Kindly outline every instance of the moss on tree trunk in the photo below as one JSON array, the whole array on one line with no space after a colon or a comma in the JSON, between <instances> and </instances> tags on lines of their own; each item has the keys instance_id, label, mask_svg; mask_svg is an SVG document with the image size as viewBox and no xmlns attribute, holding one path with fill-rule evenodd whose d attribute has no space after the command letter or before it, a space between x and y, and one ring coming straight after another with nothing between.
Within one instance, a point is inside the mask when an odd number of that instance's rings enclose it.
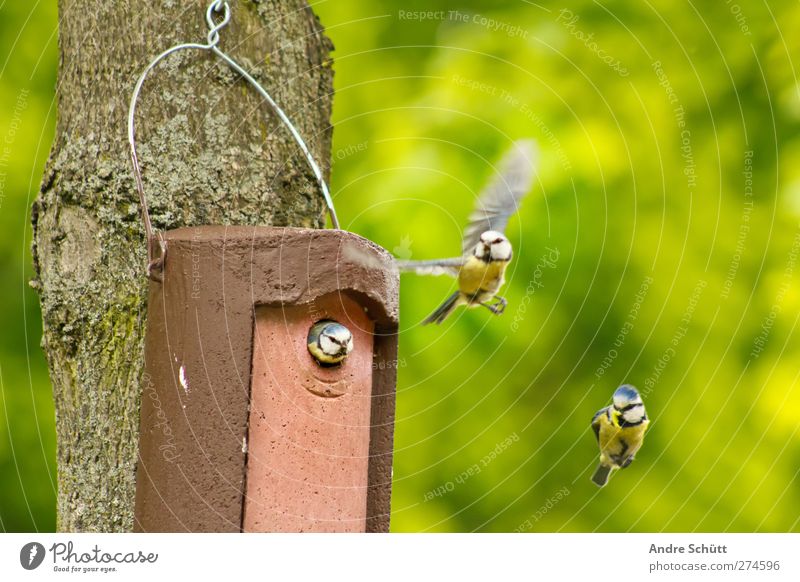
<instances>
[{"instance_id":1,"label":"moss on tree trunk","mask_svg":"<svg viewBox=\"0 0 800 582\"><path fill-rule=\"evenodd\" d=\"M62 531L127 531L132 530L144 324L146 315L145 240L127 149L126 124L128 101L138 74L155 55L178 42L206 42L205 10L209 2L108 2L104 0L60 0L58 119L56 137L33 214L35 267L44 321L43 347L47 354L56 405L59 473L58 528ZM137 114L137 133L144 179L154 229L206 224L323 226L324 203L311 174L291 137L262 103L255 91L207 53L183 50L160 65L145 84ZM221 48L239 60L271 93L293 119L327 175L330 159L332 78L330 44L305 0L230 0L232 21L222 32Z\"/></svg>"}]
</instances>

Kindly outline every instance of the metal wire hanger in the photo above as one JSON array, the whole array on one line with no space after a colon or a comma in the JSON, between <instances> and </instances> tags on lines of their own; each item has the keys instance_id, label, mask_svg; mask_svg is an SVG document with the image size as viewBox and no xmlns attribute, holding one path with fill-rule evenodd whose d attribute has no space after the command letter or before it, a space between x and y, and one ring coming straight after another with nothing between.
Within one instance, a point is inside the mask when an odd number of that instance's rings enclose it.
<instances>
[{"instance_id":1,"label":"metal wire hanger","mask_svg":"<svg viewBox=\"0 0 800 582\"><path fill-rule=\"evenodd\" d=\"M185 43L174 46L161 53L146 67L135 86L130 103L128 121L128 138L137 191L139 195L147 242L148 263L147 273L150 278L152 270L162 266L166 250L166 243L160 231L154 236L143 187L142 175L137 156L135 140L135 127L134 123L137 100L146 77L157 64L172 53L185 49L195 49L211 51L238 73L256 89L274 112L286 126L302 151L320 186L331 218L333 228L340 229L339 224L330 192L319 167L302 137L293 123L265 89L244 69L232 58L217 47L220 39L219 31L229 23L231 14L228 2L223 0L213 0L206 11L206 19L209 29L207 37L207 44L193 43ZM159 255L155 256L153 245L154 239L158 244ZM215 13L223 15L220 21L215 23Z\"/></svg>"}]
</instances>

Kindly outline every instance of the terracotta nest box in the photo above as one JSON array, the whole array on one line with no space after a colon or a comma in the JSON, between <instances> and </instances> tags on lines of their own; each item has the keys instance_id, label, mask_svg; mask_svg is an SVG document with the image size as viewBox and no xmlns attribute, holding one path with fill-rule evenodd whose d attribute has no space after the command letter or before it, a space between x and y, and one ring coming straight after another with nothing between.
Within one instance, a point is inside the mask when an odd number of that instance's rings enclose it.
<instances>
[{"instance_id":1,"label":"terracotta nest box","mask_svg":"<svg viewBox=\"0 0 800 582\"><path fill-rule=\"evenodd\" d=\"M388 253L367 240L344 231L283 228L207 226L166 232L167 253L161 280L150 282L141 417L140 460L137 471L136 529L140 531L388 531L389 524L398 318L398 274ZM350 329L354 348L340 365L322 366L314 359L307 347L309 329L320 320L335 320Z\"/></svg>"}]
</instances>

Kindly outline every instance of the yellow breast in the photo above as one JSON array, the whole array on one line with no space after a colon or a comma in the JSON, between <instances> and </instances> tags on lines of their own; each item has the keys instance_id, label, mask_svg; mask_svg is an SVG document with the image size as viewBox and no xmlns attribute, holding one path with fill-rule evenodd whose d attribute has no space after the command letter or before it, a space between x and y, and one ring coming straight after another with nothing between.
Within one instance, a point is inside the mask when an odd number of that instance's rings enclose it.
<instances>
[{"instance_id":1,"label":"yellow breast","mask_svg":"<svg viewBox=\"0 0 800 582\"><path fill-rule=\"evenodd\" d=\"M609 421L604 413L600 418L599 443L602 455L607 458L624 457L629 457L635 455L642 445L644 436L649 420L646 420L637 426L621 428L616 424Z\"/></svg>"},{"instance_id":2,"label":"yellow breast","mask_svg":"<svg viewBox=\"0 0 800 582\"><path fill-rule=\"evenodd\" d=\"M504 275L508 262L495 261L487 263L471 255L467 260L459 273L459 287L462 293L466 295L473 295L481 291L494 295L504 283Z\"/></svg>"}]
</instances>

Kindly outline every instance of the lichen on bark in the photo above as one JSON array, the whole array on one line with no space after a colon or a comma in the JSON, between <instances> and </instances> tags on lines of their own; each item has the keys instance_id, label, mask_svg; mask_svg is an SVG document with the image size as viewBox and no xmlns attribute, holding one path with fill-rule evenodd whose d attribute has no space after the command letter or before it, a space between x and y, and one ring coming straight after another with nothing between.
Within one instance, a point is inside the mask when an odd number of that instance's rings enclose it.
<instances>
[{"instance_id":1,"label":"lichen on bark","mask_svg":"<svg viewBox=\"0 0 800 582\"><path fill-rule=\"evenodd\" d=\"M35 287L39 290L44 323L42 344L48 359L56 407L58 466L58 528L62 531L128 531L132 530L144 327L146 315L145 242L127 148L126 120L129 95L141 70L156 54L179 42L203 42L207 1L144 3L60 0L58 119L56 136L38 197L33 208ZM139 153L154 229L207 224L289 225L319 227L324 224L324 202L298 148L253 90L222 64L200 51L185 51L172 56L147 79L137 114ZM293 120L327 175L330 162L332 77L330 43L305 0L230 0L232 20L222 33L221 48L239 60L262 83Z\"/></svg>"}]
</instances>

